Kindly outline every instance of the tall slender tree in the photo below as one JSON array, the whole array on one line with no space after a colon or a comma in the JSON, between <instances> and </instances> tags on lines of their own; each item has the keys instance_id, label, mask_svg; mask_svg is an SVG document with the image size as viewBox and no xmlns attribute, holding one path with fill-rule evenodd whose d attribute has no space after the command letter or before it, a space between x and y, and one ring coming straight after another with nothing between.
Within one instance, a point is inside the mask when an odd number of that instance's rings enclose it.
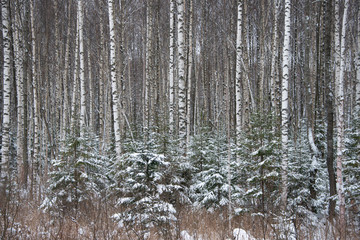
<instances>
[{"instance_id":1,"label":"tall slender tree","mask_svg":"<svg viewBox=\"0 0 360 240\"><path fill-rule=\"evenodd\" d=\"M31 0L30 5L31 30L31 34L32 60L31 64L32 70L32 78L33 100L33 124L34 130L33 135L33 155L31 171L31 191L30 195L33 195L33 188L35 183L40 181L39 177L40 171L39 173L40 161L40 112L39 93L39 89L37 67L38 63L36 55L37 53L35 34L35 18L34 7L35 1Z\"/></svg>"},{"instance_id":2,"label":"tall slender tree","mask_svg":"<svg viewBox=\"0 0 360 240\"><path fill-rule=\"evenodd\" d=\"M79 67L80 89L80 135L81 133L82 135L85 130L86 126L86 100L85 79L85 71L84 40L84 35L83 37L84 29L84 20L83 13L84 15L83 4L83 0L78 0L78 20L79 18L78 25L78 29L77 29L79 33L78 35L79 37L78 42L79 40L79 61L80 59Z\"/></svg>"},{"instance_id":3,"label":"tall slender tree","mask_svg":"<svg viewBox=\"0 0 360 240\"><path fill-rule=\"evenodd\" d=\"M170 40L169 47L169 76L168 74L169 80L169 127L170 133L173 133L175 128L174 109L175 108L174 104L175 98L174 100L175 94L174 82L175 76L175 43L176 45L175 38L175 13L176 7L175 0L170 0L170 33L169 42Z\"/></svg>"},{"instance_id":4,"label":"tall slender tree","mask_svg":"<svg viewBox=\"0 0 360 240\"><path fill-rule=\"evenodd\" d=\"M235 84L235 88L236 96L235 94L236 107L235 112L236 110L236 128L237 144L240 145L240 141L241 141L240 137L242 125L242 110L241 106L242 102L242 90L241 86L242 64L243 59L242 44L242 12L243 2L242 0L238 0L237 3L237 28L236 33L237 31L236 40L236 65Z\"/></svg>"},{"instance_id":5,"label":"tall slender tree","mask_svg":"<svg viewBox=\"0 0 360 240\"><path fill-rule=\"evenodd\" d=\"M153 79L154 66L152 61L154 52L153 51L153 5L152 1L147 1L146 6L146 34L145 57L145 71L143 91L144 96L143 103L143 128L146 133L145 135L147 139L147 135L151 122L151 116L150 116L152 101L151 103L152 95L152 85L154 84Z\"/></svg>"},{"instance_id":6,"label":"tall slender tree","mask_svg":"<svg viewBox=\"0 0 360 240\"><path fill-rule=\"evenodd\" d=\"M26 118L25 113L24 115L27 104L25 100L25 92L24 83L25 79L24 68L25 62L24 47L24 37L21 20L23 16L21 7L19 1L14 1L13 12L12 26L13 42L14 53L15 73L17 96L17 155L18 179L18 183L25 187L27 183L27 151L25 142L27 141L27 136L25 126L25 122Z\"/></svg>"},{"instance_id":7,"label":"tall slender tree","mask_svg":"<svg viewBox=\"0 0 360 240\"><path fill-rule=\"evenodd\" d=\"M186 97L185 74L185 32L184 25L185 27L184 18L184 0L177 0L178 20L177 24L178 36L177 42L178 48L178 67L179 91L178 95L179 113L179 132L180 144L180 148L185 154L186 146Z\"/></svg>"},{"instance_id":8,"label":"tall slender tree","mask_svg":"<svg viewBox=\"0 0 360 240\"><path fill-rule=\"evenodd\" d=\"M64 96L63 105L62 111L63 111L61 122L60 131L61 129L61 134L60 139L63 139L65 136L68 124L70 123L69 100L69 90L70 68L70 54L71 32L72 27L71 26L71 4L72 0L69 0L68 9L67 8L68 13L67 17L67 28L65 52L64 61L62 81L64 89L63 92Z\"/></svg>"},{"instance_id":9,"label":"tall slender tree","mask_svg":"<svg viewBox=\"0 0 360 240\"><path fill-rule=\"evenodd\" d=\"M271 53L271 71L270 75L271 101L271 108L272 112L276 115L278 115L279 111L278 110L278 98L278 76L277 74L278 64L277 60L278 56L278 50L277 52L278 46L278 22L279 8L280 0L274 0L273 3L273 15L274 19L273 26Z\"/></svg>"},{"instance_id":10,"label":"tall slender tree","mask_svg":"<svg viewBox=\"0 0 360 240\"><path fill-rule=\"evenodd\" d=\"M108 0L109 23L110 41L110 77L111 81L112 103L112 109L114 117L114 121L115 145L115 149L118 159L120 158L122 149L121 148L121 143L120 120L120 113L121 115L120 107L118 86L117 82L116 63L116 46L115 35L114 12L114 0Z\"/></svg>"},{"instance_id":11,"label":"tall slender tree","mask_svg":"<svg viewBox=\"0 0 360 240\"><path fill-rule=\"evenodd\" d=\"M186 110L187 108L186 115L186 123L187 127L186 132L186 149L188 149L190 144L191 126L191 105L192 107L191 100L192 79L193 52L193 32L192 34L193 28L193 0L190 0L189 5L190 10L189 11L189 18L188 41L188 60L187 65L188 63L187 82L187 105Z\"/></svg>"},{"instance_id":12,"label":"tall slender tree","mask_svg":"<svg viewBox=\"0 0 360 240\"><path fill-rule=\"evenodd\" d=\"M336 111L337 146L336 157L337 188L338 198L339 203L340 231L340 239L345 239L346 228L345 217L345 199L343 185L343 172L342 165L344 157L344 152L345 148L344 137L345 124L344 119L344 84L345 62L345 46L346 34L347 12L349 1L345 0L345 4L342 22L340 22L340 0L335 0L335 54L336 52L335 61L336 65L335 78L335 89ZM342 26L342 30L340 33L340 23Z\"/></svg>"},{"instance_id":13,"label":"tall slender tree","mask_svg":"<svg viewBox=\"0 0 360 240\"><path fill-rule=\"evenodd\" d=\"M356 68L356 105L356 112L360 114L360 13L358 13L357 30L357 49Z\"/></svg>"},{"instance_id":14,"label":"tall slender tree","mask_svg":"<svg viewBox=\"0 0 360 240\"><path fill-rule=\"evenodd\" d=\"M289 101L288 97L289 87L289 78L290 56L290 36L291 32L290 25L291 18L290 17L290 7L291 5L290 0L285 0L285 16L284 23L285 21L284 38L283 54L282 67L282 83L281 92L282 90L281 99L281 132L282 154L282 164L281 162L282 171L281 175L282 183L281 198L282 206L285 210L287 202L287 176L288 154L287 155L288 147L288 138L289 124L288 120L289 110Z\"/></svg>"},{"instance_id":15,"label":"tall slender tree","mask_svg":"<svg viewBox=\"0 0 360 240\"><path fill-rule=\"evenodd\" d=\"M74 131L77 126L78 115L77 110L78 109L77 102L78 97L79 93L79 77L78 79L79 73L79 33L78 28L79 16L77 13L77 19L75 39L74 65L73 80L73 87L71 105L71 130Z\"/></svg>"},{"instance_id":16,"label":"tall slender tree","mask_svg":"<svg viewBox=\"0 0 360 240\"><path fill-rule=\"evenodd\" d=\"M329 185L330 198L329 199L329 219L332 220L335 215L336 202L334 198L336 194L336 178L334 168L334 126L333 88L333 84L332 71L330 67L332 63L332 37L331 37L333 18L333 7L332 0L327 0L329 1L324 2L324 27L323 31L324 37L323 36L324 41L323 45L324 71L323 76L325 80L325 98L326 120L327 124L326 137L327 154L326 157Z\"/></svg>"},{"instance_id":17,"label":"tall slender tree","mask_svg":"<svg viewBox=\"0 0 360 240\"><path fill-rule=\"evenodd\" d=\"M3 81L3 115L2 126L1 165L1 174L0 185L1 183L0 193L4 198L6 195L6 187L9 176L10 145L10 105L11 83L11 50L10 21L10 17L9 12L10 4L8 0L2 0L2 23L3 45Z\"/></svg>"}]
</instances>

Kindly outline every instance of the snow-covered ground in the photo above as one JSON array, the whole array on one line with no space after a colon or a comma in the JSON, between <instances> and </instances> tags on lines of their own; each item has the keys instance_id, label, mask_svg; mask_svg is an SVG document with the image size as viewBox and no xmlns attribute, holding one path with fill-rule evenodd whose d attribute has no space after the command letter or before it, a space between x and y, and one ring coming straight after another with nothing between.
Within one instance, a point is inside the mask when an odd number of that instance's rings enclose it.
<instances>
[{"instance_id":1,"label":"snow-covered ground","mask_svg":"<svg viewBox=\"0 0 360 240\"><path fill-rule=\"evenodd\" d=\"M257 239L253 237L244 230L239 228L237 228L233 230L233 238L228 240L255 240ZM205 237L204 239L201 237L197 237L197 238L188 233L186 230L183 230L180 235L182 240L205 240Z\"/></svg>"}]
</instances>

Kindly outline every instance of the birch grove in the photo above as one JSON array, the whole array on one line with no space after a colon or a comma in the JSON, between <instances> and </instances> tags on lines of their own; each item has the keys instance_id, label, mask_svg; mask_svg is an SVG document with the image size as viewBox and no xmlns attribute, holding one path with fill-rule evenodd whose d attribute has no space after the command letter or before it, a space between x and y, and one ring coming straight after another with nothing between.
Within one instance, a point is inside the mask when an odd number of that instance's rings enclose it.
<instances>
[{"instance_id":1,"label":"birch grove","mask_svg":"<svg viewBox=\"0 0 360 240\"><path fill-rule=\"evenodd\" d=\"M145 1L123 0L1 0L2 20L0 106L0 239L66 238L77 239L177 239L181 238L236 239L241 235L256 239L274 239L280 236L285 239L356 239L359 231L360 187L359 165L360 53L360 2L347 0L297 1L286 0L254 1L157 0Z\"/></svg>"}]
</instances>

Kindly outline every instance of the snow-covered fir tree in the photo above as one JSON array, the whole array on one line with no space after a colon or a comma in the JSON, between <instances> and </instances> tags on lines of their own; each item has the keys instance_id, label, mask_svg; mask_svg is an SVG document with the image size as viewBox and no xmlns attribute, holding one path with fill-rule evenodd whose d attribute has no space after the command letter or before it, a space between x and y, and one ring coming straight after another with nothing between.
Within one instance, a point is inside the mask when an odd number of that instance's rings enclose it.
<instances>
[{"instance_id":1,"label":"snow-covered fir tree","mask_svg":"<svg viewBox=\"0 0 360 240\"><path fill-rule=\"evenodd\" d=\"M98 137L92 133L84 130L82 136L67 134L62 145L63 147L60 152L58 157L51 162L53 169L49 174L48 189L46 192L46 197L42 204L42 208L57 214L76 214L78 210L91 207L94 199L103 196L103 191L108 184L108 169L109 159L104 155L99 152L99 146Z\"/></svg>"},{"instance_id":2,"label":"snow-covered fir tree","mask_svg":"<svg viewBox=\"0 0 360 240\"><path fill-rule=\"evenodd\" d=\"M228 162L227 149L226 134L221 132L217 133L203 129L200 133L193 138L189 155L193 173L190 189L190 197L196 207L204 207L211 211L217 210L227 206L229 202L229 194L227 160ZM238 185L238 176L237 171L238 167L234 158L232 158L231 167L232 171L231 178L231 192L232 204L237 205L240 200L240 196L242 192Z\"/></svg>"}]
</instances>

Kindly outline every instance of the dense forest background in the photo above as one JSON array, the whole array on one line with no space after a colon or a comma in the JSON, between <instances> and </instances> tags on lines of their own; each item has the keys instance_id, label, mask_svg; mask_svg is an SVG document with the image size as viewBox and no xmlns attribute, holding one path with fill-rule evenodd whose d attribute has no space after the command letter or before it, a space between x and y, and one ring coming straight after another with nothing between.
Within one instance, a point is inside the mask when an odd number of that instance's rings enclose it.
<instances>
[{"instance_id":1,"label":"dense forest background","mask_svg":"<svg viewBox=\"0 0 360 240\"><path fill-rule=\"evenodd\" d=\"M358 239L360 232L360 2L351 0L118 0L1 0L2 30L0 60L1 66L0 105L1 137L0 222L0 239L225 239L231 237L233 229L244 229L258 239Z\"/></svg>"}]
</instances>

